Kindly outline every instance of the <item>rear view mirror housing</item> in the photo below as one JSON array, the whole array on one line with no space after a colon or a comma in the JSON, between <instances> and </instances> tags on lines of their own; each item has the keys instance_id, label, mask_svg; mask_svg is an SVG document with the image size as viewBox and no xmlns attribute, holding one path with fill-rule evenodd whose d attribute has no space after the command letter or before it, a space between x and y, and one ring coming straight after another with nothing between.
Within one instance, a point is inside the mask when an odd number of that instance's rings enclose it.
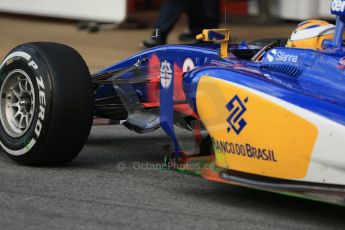
<instances>
[{"instance_id":1,"label":"rear view mirror housing","mask_svg":"<svg viewBox=\"0 0 345 230\"><path fill-rule=\"evenodd\" d=\"M229 57L228 52L228 43L230 39L230 30L226 29L204 29L201 34L197 35L195 39L200 40L206 42L220 42L221 44L220 53L220 57L225 58Z\"/></svg>"},{"instance_id":2,"label":"rear view mirror housing","mask_svg":"<svg viewBox=\"0 0 345 230\"><path fill-rule=\"evenodd\" d=\"M197 40L201 40L205 42L216 42L214 41L223 42L228 42L230 39L230 31L227 29L204 29L201 34L197 35Z\"/></svg>"}]
</instances>

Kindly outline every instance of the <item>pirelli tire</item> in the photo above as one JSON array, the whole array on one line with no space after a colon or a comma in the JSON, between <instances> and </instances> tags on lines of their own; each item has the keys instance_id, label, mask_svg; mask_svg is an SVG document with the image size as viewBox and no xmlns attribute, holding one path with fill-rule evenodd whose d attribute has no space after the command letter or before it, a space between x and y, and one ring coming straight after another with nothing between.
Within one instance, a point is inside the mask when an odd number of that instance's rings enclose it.
<instances>
[{"instance_id":1,"label":"pirelli tire","mask_svg":"<svg viewBox=\"0 0 345 230\"><path fill-rule=\"evenodd\" d=\"M87 66L76 50L61 44L40 42L38 43L29 43L18 46L9 53L0 66L0 88L1 92L0 115L0 144L5 153L12 159L20 164L41 166L65 164L75 158L82 148L89 135L92 123L93 111L93 97L91 77Z\"/></svg>"}]
</instances>

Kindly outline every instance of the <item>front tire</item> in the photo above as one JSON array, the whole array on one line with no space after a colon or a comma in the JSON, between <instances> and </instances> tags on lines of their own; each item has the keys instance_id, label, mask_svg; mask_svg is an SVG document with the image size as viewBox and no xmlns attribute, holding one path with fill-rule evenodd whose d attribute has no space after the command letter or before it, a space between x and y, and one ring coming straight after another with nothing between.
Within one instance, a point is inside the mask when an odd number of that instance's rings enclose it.
<instances>
[{"instance_id":1,"label":"front tire","mask_svg":"<svg viewBox=\"0 0 345 230\"><path fill-rule=\"evenodd\" d=\"M65 45L54 43L27 43L12 50L7 56L0 66L0 121L0 145L9 157L21 164L30 165L58 165L66 163L75 158L83 146L89 134L92 123L93 110L92 106L93 100L92 84L89 71L82 57L73 49Z\"/></svg>"}]
</instances>

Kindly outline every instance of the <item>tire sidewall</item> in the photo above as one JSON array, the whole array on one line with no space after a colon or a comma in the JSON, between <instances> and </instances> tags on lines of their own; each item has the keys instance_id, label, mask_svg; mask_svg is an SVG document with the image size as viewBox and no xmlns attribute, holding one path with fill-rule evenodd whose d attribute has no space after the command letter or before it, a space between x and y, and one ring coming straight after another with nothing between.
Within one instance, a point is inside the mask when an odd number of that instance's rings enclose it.
<instances>
[{"instance_id":1,"label":"tire sidewall","mask_svg":"<svg viewBox=\"0 0 345 230\"><path fill-rule=\"evenodd\" d=\"M7 134L1 124L0 128L0 144L1 146L11 158L18 158L15 160L24 161L34 159L36 154L38 155L42 146L44 138L48 132L52 108L52 83L50 80L50 72L42 57L32 49L22 46L10 52L8 56L1 65L0 72L0 87L2 87L5 78L10 71L17 69L24 71L28 75L32 82L34 89L35 103L34 114L29 128L22 137L14 138Z\"/></svg>"}]
</instances>

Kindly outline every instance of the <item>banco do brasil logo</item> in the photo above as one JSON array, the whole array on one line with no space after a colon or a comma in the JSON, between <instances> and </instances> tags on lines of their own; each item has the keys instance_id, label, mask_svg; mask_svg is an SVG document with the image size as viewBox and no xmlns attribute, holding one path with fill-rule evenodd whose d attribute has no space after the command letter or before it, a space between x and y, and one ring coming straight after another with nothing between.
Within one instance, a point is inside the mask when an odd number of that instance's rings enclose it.
<instances>
[{"instance_id":1,"label":"banco do brasil logo","mask_svg":"<svg viewBox=\"0 0 345 230\"><path fill-rule=\"evenodd\" d=\"M242 131L245 127L246 127L247 123L243 117L243 116L247 110L246 106L244 105L248 102L248 98L246 98L242 101L239 97L238 95L235 95L229 102L226 106L226 107L230 113L230 115L227 119L229 126L227 130L229 132L234 131L238 136Z\"/></svg>"}]
</instances>

